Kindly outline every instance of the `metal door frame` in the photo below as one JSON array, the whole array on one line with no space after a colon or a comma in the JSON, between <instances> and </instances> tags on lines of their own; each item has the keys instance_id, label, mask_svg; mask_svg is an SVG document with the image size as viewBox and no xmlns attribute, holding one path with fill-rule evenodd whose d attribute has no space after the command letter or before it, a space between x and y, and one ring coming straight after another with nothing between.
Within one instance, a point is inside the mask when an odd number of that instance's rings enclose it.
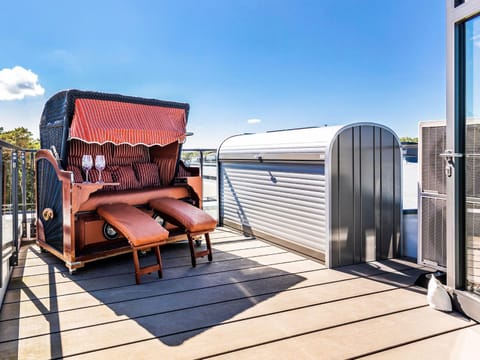
<instances>
[{"instance_id":1,"label":"metal door frame","mask_svg":"<svg viewBox=\"0 0 480 360\"><path fill-rule=\"evenodd\" d=\"M464 68L461 63L464 59L463 48L462 49L465 21L480 13L480 0L467 0L462 4L455 6L459 0L447 0L447 105L447 150L450 149L453 154L462 154L464 145L464 134L460 124L463 117L464 108L460 103L464 98L465 94L464 75ZM464 218L463 211L464 170L462 157L451 158L454 164L452 176L447 178L447 286L457 289L463 288L465 278L464 263L463 222Z\"/></svg>"},{"instance_id":2,"label":"metal door frame","mask_svg":"<svg viewBox=\"0 0 480 360\"><path fill-rule=\"evenodd\" d=\"M458 308L462 309L466 314L478 320L480 319L480 298L464 291L466 278L465 273L465 216L464 212L465 192L464 176L465 172L463 154L465 138L464 131L465 108L463 104L465 97L465 33L465 22L480 13L480 0L446 0L446 24L447 28L446 59L447 90L446 103L447 132L445 158L451 165L452 174L447 179L446 187L447 191L447 221L446 228L447 250L447 286L452 289L455 294L454 299Z\"/></svg>"}]
</instances>

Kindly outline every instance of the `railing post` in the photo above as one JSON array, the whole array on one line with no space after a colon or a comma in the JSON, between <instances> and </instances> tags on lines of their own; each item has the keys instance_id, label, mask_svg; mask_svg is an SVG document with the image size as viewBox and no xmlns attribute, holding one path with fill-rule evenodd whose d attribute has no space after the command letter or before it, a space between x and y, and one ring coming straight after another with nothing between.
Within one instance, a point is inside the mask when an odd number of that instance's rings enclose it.
<instances>
[{"instance_id":1,"label":"railing post","mask_svg":"<svg viewBox=\"0 0 480 360\"><path fill-rule=\"evenodd\" d=\"M3 188L3 184L5 183L4 179L3 166L3 148L4 147L0 146L0 288L4 287L3 280L3 225L3 193L4 189Z\"/></svg>"},{"instance_id":2,"label":"railing post","mask_svg":"<svg viewBox=\"0 0 480 360\"><path fill-rule=\"evenodd\" d=\"M26 198L27 194L26 189L26 180L27 176L26 167L26 161L25 152L23 151L21 152L22 174L22 182L21 180L22 187L21 192L22 190L22 233L21 238L26 240L27 236L27 203Z\"/></svg>"},{"instance_id":3,"label":"railing post","mask_svg":"<svg viewBox=\"0 0 480 360\"><path fill-rule=\"evenodd\" d=\"M18 263L18 202L18 154L16 149L12 153L12 186L11 184L12 192L12 222L13 240L13 252L10 258L10 265L15 267Z\"/></svg>"},{"instance_id":4,"label":"railing post","mask_svg":"<svg viewBox=\"0 0 480 360\"><path fill-rule=\"evenodd\" d=\"M203 150L201 149L199 150L200 154L200 175L203 179L203 169L204 157Z\"/></svg>"},{"instance_id":5,"label":"railing post","mask_svg":"<svg viewBox=\"0 0 480 360\"><path fill-rule=\"evenodd\" d=\"M30 220L30 239L35 239L36 237L36 188L34 184L35 184L35 154L34 152L30 152L30 167L29 174L31 175L30 182L31 185L33 189L31 203L32 201L33 207L33 213Z\"/></svg>"}]
</instances>

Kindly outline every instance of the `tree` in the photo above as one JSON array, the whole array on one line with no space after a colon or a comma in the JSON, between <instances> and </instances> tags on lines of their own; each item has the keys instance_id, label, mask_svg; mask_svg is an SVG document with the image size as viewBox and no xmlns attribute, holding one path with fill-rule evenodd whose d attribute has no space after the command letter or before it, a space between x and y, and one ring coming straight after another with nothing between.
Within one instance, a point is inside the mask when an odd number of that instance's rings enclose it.
<instances>
[{"instance_id":1,"label":"tree","mask_svg":"<svg viewBox=\"0 0 480 360\"><path fill-rule=\"evenodd\" d=\"M3 166L1 170L2 178L0 178L0 184L3 184L3 199L0 199L3 204L8 204L14 199L11 199L12 189L12 153L16 152L20 163L20 159L24 154L25 160L25 167L26 173L24 174L21 165L18 169L18 179L17 190L18 197L17 199L20 204L22 203L22 194L21 190L22 184L21 180L24 175L26 177L26 202L32 206L35 200L34 189L34 163L33 156L31 151L27 152L13 150L8 148L3 148L2 150ZM8 143L19 147L26 150L36 150L40 148L40 144L39 140L34 138L32 133L27 129L23 127L15 128L14 130L4 131L4 127L0 127L0 139Z\"/></svg>"},{"instance_id":2,"label":"tree","mask_svg":"<svg viewBox=\"0 0 480 360\"><path fill-rule=\"evenodd\" d=\"M4 131L4 127L0 127L0 139L24 149L40 149L40 144L38 139L34 139L32 133L28 129L23 127L19 127L9 131Z\"/></svg>"},{"instance_id":3,"label":"tree","mask_svg":"<svg viewBox=\"0 0 480 360\"><path fill-rule=\"evenodd\" d=\"M400 142L407 142L418 143L418 137L400 137Z\"/></svg>"}]
</instances>

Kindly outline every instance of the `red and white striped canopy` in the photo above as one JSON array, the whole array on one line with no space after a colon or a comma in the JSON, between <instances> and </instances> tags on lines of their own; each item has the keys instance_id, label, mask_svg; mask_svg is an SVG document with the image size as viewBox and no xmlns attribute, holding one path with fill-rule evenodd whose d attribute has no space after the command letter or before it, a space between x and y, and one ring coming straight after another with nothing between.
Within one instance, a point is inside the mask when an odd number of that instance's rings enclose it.
<instances>
[{"instance_id":1,"label":"red and white striped canopy","mask_svg":"<svg viewBox=\"0 0 480 360\"><path fill-rule=\"evenodd\" d=\"M158 106L106 100L86 99L75 99L75 110L70 129L70 139L78 139L90 143L100 143L111 142L115 144L121 144L126 143L132 145L143 144L148 146L157 145L163 146L176 141L184 142L186 134L186 114L184 109L180 108Z\"/></svg>"}]
</instances>

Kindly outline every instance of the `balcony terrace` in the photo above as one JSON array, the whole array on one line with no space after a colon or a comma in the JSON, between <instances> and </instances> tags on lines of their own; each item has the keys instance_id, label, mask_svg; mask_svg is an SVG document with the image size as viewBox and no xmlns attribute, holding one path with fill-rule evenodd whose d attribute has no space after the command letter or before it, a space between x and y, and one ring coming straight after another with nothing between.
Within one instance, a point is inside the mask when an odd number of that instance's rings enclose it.
<instances>
[{"instance_id":1,"label":"balcony terrace","mask_svg":"<svg viewBox=\"0 0 480 360\"><path fill-rule=\"evenodd\" d=\"M0 358L19 359L72 358L83 359L130 358L166 358L184 359L207 358L353 358L364 356L374 358L446 358L466 355L480 334L480 325L456 313L443 313L427 307L425 289L413 285L417 276L430 269L402 260L375 262L332 270L313 260L262 241L225 228L220 228L213 234L214 262L200 260L197 268L191 268L187 243L182 242L163 247L164 277L161 281L153 274L144 277L142 285L135 286L131 256L121 256L92 263L71 276L60 260L47 253L42 253L33 242L23 244L19 256L19 264L15 269L4 300L0 318ZM148 261L154 255L148 254L143 260Z\"/></svg>"},{"instance_id":2,"label":"balcony terrace","mask_svg":"<svg viewBox=\"0 0 480 360\"><path fill-rule=\"evenodd\" d=\"M402 259L389 260L329 269L316 260L228 228L220 227L212 235L214 258L212 263L200 258L196 268L191 267L187 242L180 242L162 247L164 277L160 281L154 273L143 277L141 286L135 285L132 260L128 254L90 263L72 275L61 260L50 254L41 252L34 239L31 226L33 214L25 204L26 200L15 202L19 193L23 200L27 198L24 186L12 195L13 203L5 203L2 212L3 265L17 263L8 283L1 284L5 294L0 315L0 359L38 359L61 358L95 359L124 358L147 359L160 357L169 359L230 358L288 359L292 358L331 359L367 357L374 358L475 358L476 345L480 339L480 325L458 313L444 313L428 308L425 289L414 285L418 275L433 270ZM213 165L201 162L204 185L204 208L215 214L216 174ZM31 176L27 161L12 169L23 168L21 174ZM141 263L154 261L153 254L147 253ZM16 173L5 172L4 176L12 176L14 185L18 181ZM13 155L5 158L9 161L27 158ZM24 239L17 255L17 239Z\"/></svg>"}]
</instances>

